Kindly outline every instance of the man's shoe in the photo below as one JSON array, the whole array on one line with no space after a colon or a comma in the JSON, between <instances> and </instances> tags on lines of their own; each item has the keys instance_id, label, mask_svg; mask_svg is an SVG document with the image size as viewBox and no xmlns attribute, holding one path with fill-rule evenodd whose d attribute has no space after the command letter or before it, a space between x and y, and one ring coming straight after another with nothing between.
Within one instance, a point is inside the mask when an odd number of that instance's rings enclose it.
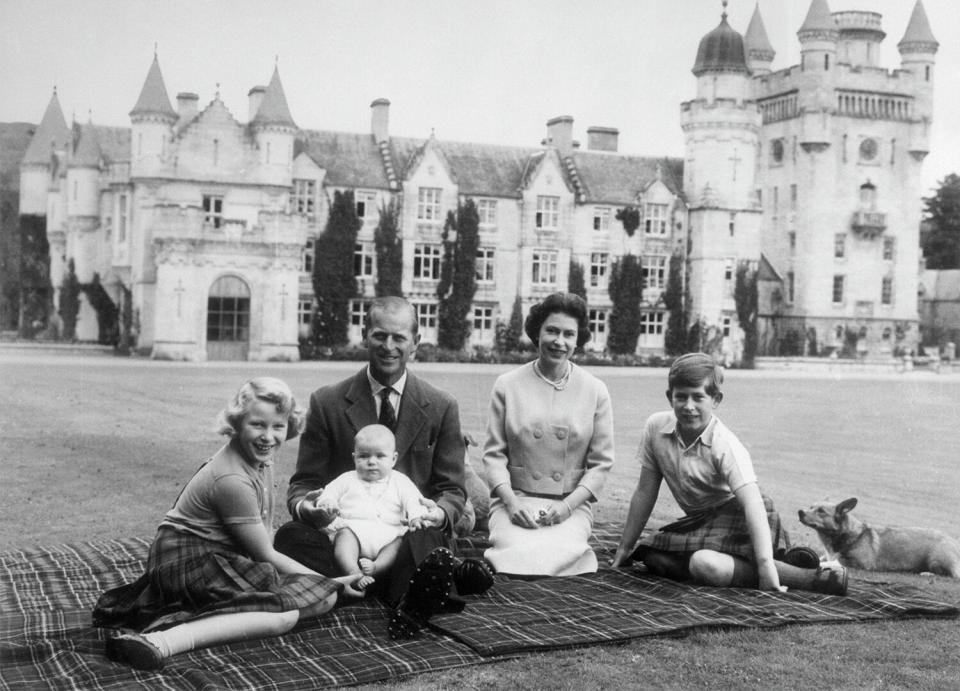
<instances>
[{"instance_id":1,"label":"man's shoe","mask_svg":"<svg viewBox=\"0 0 960 691\"><path fill-rule=\"evenodd\" d=\"M847 569L841 566L830 568L825 568L821 567L817 569L811 589L815 592L825 594L842 596L847 594L848 586L848 574Z\"/></svg>"},{"instance_id":2,"label":"man's shoe","mask_svg":"<svg viewBox=\"0 0 960 691\"><path fill-rule=\"evenodd\" d=\"M466 558L457 562L453 571L453 582L458 595L468 595L481 594L487 591L494 583L494 573L491 567L482 559Z\"/></svg>"},{"instance_id":3,"label":"man's shoe","mask_svg":"<svg viewBox=\"0 0 960 691\"><path fill-rule=\"evenodd\" d=\"M418 567L409 582L407 590L396 609L392 612L388 626L388 633L391 639L396 640L414 637L433 615L441 611L446 603L453 584L453 555L447 548L439 547L428 554Z\"/></svg>"}]
</instances>

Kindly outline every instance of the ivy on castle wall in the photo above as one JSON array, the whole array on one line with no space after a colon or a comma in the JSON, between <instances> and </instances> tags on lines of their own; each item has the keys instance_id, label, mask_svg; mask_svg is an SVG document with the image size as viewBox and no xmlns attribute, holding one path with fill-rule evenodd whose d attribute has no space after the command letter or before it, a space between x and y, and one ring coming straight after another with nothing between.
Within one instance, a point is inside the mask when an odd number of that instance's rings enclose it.
<instances>
[{"instance_id":1,"label":"ivy on castle wall","mask_svg":"<svg viewBox=\"0 0 960 691\"><path fill-rule=\"evenodd\" d=\"M105 345L118 345L120 338L119 309L104 288L98 273L94 273L91 283L80 284L80 288L95 311L98 325L98 343Z\"/></svg>"},{"instance_id":2,"label":"ivy on castle wall","mask_svg":"<svg viewBox=\"0 0 960 691\"><path fill-rule=\"evenodd\" d=\"M585 273L583 265L576 261L571 259L569 267L568 280L568 292L575 294L582 298L586 301L587 297L587 292L585 280Z\"/></svg>"},{"instance_id":3,"label":"ivy on castle wall","mask_svg":"<svg viewBox=\"0 0 960 691\"><path fill-rule=\"evenodd\" d=\"M456 214L449 211L443 233L444 253L437 293L439 301L438 312L438 346L452 350L462 350L473 327L468 319L476 289L476 257L479 244L479 216L475 202L469 198L458 206Z\"/></svg>"},{"instance_id":4,"label":"ivy on castle wall","mask_svg":"<svg viewBox=\"0 0 960 691\"><path fill-rule=\"evenodd\" d=\"M335 191L326 227L316 240L316 257L313 268L312 281L317 304L312 323L312 333L318 345L326 347L347 345L350 314L349 303L357 294L357 284L354 267L354 255L357 235L362 224L357 215L353 191Z\"/></svg>"},{"instance_id":5,"label":"ivy on castle wall","mask_svg":"<svg viewBox=\"0 0 960 691\"><path fill-rule=\"evenodd\" d=\"M734 299L739 325L744 334L743 349L741 363L742 367L750 368L754 366L759 341L758 332L758 306L759 302L758 285L758 270L751 262L742 261L738 264L735 278Z\"/></svg>"},{"instance_id":6,"label":"ivy on castle wall","mask_svg":"<svg viewBox=\"0 0 960 691\"><path fill-rule=\"evenodd\" d=\"M375 249L377 261L377 275L374 293L378 296L402 296L402 239L399 232L397 202L391 198L388 204L381 206L379 213L379 221L374 233Z\"/></svg>"},{"instance_id":7,"label":"ivy on castle wall","mask_svg":"<svg viewBox=\"0 0 960 691\"><path fill-rule=\"evenodd\" d=\"M626 233L630 237L632 237L640 224L640 213L638 208L632 205L629 205L618 210L614 217L621 222Z\"/></svg>"},{"instance_id":8,"label":"ivy on castle wall","mask_svg":"<svg viewBox=\"0 0 960 691\"><path fill-rule=\"evenodd\" d=\"M664 341L665 355L680 355L687 351L687 315L685 309L684 282L683 275L686 269L684 258L680 251L672 253L669 263L667 283L664 295L664 306L669 312Z\"/></svg>"}]
</instances>

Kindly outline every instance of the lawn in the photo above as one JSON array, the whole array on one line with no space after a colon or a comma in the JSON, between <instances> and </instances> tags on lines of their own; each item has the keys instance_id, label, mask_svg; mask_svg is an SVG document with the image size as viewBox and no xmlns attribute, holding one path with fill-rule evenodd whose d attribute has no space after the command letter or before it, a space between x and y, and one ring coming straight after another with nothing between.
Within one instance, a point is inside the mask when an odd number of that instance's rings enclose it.
<instances>
[{"instance_id":1,"label":"lawn","mask_svg":"<svg viewBox=\"0 0 960 691\"><path fill-rule=\"evenodd\" d=\"M0 510L0 549L131 535L149 536L199 463L223 442L211 432L215 414L244 379L261 373L285 378L304 402L312 389L356 372L359 363L213 363L205 365L124 359L0 352L0 419L5 433ZM938 527L960 537L960 513L956 505L960 481L959 377L926 373L867 377L730 371L719 414L751 450L763 490L773 498L796 542L819 546L812 532L800 525L795 512L814 500L858 497L857 514L867 522ZM645 639L628 644L526 656L506 662L421 676L389 686L403 689L512 687L578 689L638 686L662 688L815 688L955 688L960 682L960 627L957 621L916 620L859 625L790 627L773 632L741 631L696 633L681 639ZM597 368L593 371L606 381L614 401L617 461L599 506L598 519L622 521L638 472L635 453L644 417L664 406L665 370ZM418 364L415 370L459 399L464 430L482 438L487 399L494 377L506 367ZM952 603L960 602L960 583L943 578L856 572L854 578L909 581ZM298 446L294 440L284 448L276 490L283 496ZM673 501L662 494L651 523L664 522L678 513Z\"/></svg>"}]
</instances>

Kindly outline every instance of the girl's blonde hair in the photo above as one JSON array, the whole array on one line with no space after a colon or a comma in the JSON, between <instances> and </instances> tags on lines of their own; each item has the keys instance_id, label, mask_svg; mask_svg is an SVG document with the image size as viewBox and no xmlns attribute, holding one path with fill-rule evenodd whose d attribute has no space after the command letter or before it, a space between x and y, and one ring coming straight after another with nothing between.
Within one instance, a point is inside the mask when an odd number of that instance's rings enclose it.
<instances>
[{"instance_id":1,"label":"girl's blonde hair","mask_svg":"<svg viewBox=\"0 0 960 691\"><path fill-rule=\"evenodd\" d=\"M278 413L287 414L287 440L294 438L302 431L305 419L305 411L297 403L289 386L282 380L271 377L258 377L245 382L223 410L217 415L217 433L230 437L235 436L251 404L257 400L274 404Z\"/></svg>"}]
</instances>

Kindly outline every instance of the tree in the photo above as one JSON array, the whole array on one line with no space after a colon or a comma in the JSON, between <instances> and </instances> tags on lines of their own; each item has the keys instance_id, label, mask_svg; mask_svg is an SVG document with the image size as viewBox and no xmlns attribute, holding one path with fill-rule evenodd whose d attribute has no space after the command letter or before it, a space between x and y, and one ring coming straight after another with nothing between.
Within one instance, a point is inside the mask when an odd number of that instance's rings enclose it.
<instances>
[{"instance_id":1,"label":"tree","mask_svg":"<svg viewBox=\"0 0 960 691\"><path fill-rule=\"evenodd\" d=\"M520 296L516 295L509 320L507 323L498 320L496 338L496 348L498 352L503 353L513 352L521 350L521 340L523 333L523 325L522 304Z\"/></svg>"},{"instance_id":2,"label":"tree","mask_svg":"<svg viewBox=\"0 0 960 691\"><path fill-rule=\"evenodd\" d=\"M923 198L925 209L925 217L931 228L924 235L922 243L927 269L960 269L960 176L952 173L941 180L934 196Z\"/></svg>"},{"instance_id":3,"label":"tree","mask_svg":"<svg viewBox=\"0 0 960 691\"><path fill-rule=\"evenodd\" d=\"M613 354L631 354L635 352L640 329L640 301L644 284L639 260L635 255L627 254L614 262L611 268L609 282L609 294L613 303L610 315L607 343L609 351Z\"/></svg>"},{"instance_id":4,"label":"tree","mask_svg":"<svg viewBox=\"0 0 960 691\"><path fill-rule=\"evenodd\" d=\"M686 268L683 256L679 251L673 253L670 258L667 283L664 295L664 304L669 313L664 343L666 355L679 355L687 352L687 316L684 303L683 274Z\"/></svg>"},{"instance_id":5,"label":"tree","mask_svg":"<svg viewBox=\"0 0 960 691\"><path fill-rule=\"evenodd\" d=\"M739 325L744 334L743 354L741 360L742 367L753 368L758 346L758 296L757 269L753 263L748 261L740 261L737 267L734 295L734 299Z\"/></svg>"},{"instance_id":6,"label":"tree","mask_svg":"<svg viewBox=\"0 0 960 691\"><path fill-rule=\"evenodd\" d=\"M335 191L328 220L323 233L317 238L315 259L312 278L313 286L318 306L313 318L312 331L318 345L329 347L344 345L348 343L349 313L349 302L357 293L357 284L354 265L354 257L357 234L362 224L357 215L352 191Z\"/></svg>"},{"instance_id":7,"label":"tree","mask_svg":"<svg viewBox=\"0 0 960 691\"><path fill-rule=\"evenodd\" d=\"M443 231L444 255L437 295L439 300L438 313L438 346L452 350L462 350L471 331L471 324L468 317L476 290L476 257L479 244L479 216L475 202L469 198L459 206L455 215L450 211Z\"/></svg>"},{"instance_id":8,"label":"tree","mask_svg":"<svg viewBox=\"0 0 960 691\"><path fill-rule=\"evenodd\" d=\"M374 233L375 247L377 262L377 277L375 287L376 296L402 296L402 240L399 233L397 204L392 198L386 205L381 206L379 213L379 221Z\"/></svg>"},{"instance_id":9,"label":"tree","mask_svg":"<svg viewBox=\"0 0 960 691\"><path fill-rule=\"evenodd\" d=\"M20 265L19 269L20 285L20 336L32 337L47 324L48 316L52 310L52 289L50 274L49 246L46 233L46 220L44 216L28 215L20 218Z\"/></svg>"},{"instance_id":10,"label":"tree","mask_svg":"<svg viewBox=\"0 0 960 691\"><path fill-rule=\"evenodd\" d=\"M94 273L92 282L79 286L86 296L89 303L96 312L98 328L98 343L106 345L116 345L119 341L119 309L103 287L98 273Z\"/></svg>"},{"instance_id":11,"label":"tree","mask_svg":"<svg viewBox=\"0 0 960 691\"><path fill-rule=\"evenodd\" d=\"M629 237L632 237L640 224L640 216L639 209L633 205L629 205L616 211L615 218L621 222L625 231Z\"/></svg>"},{"instance_id":12,"label":"tree","mask_svg":"<svg viewBox=\"0 0 960 691\"><path fill-rule=\"evenodd\" d=\"M63 340L72 341L76 339L76 326L80 305L79 300L80 290L80 284L76 274L74 260L70 258L67 265L67 272L64 278L60 289L59 312L62 322L62 332L61 336Z\"/></svg>"},{"instance_id":13,"label":"tree","mask_svg":"<svg viewBox=\"0 0 960 691\"><path fill-rule=\"evenodd\" d=\"M587 291L585 281L585 274L583 265L571 258L569 269L568 280L568 292L578 295L586 301L587 297Z\"/></svg>"}]
</instances>

